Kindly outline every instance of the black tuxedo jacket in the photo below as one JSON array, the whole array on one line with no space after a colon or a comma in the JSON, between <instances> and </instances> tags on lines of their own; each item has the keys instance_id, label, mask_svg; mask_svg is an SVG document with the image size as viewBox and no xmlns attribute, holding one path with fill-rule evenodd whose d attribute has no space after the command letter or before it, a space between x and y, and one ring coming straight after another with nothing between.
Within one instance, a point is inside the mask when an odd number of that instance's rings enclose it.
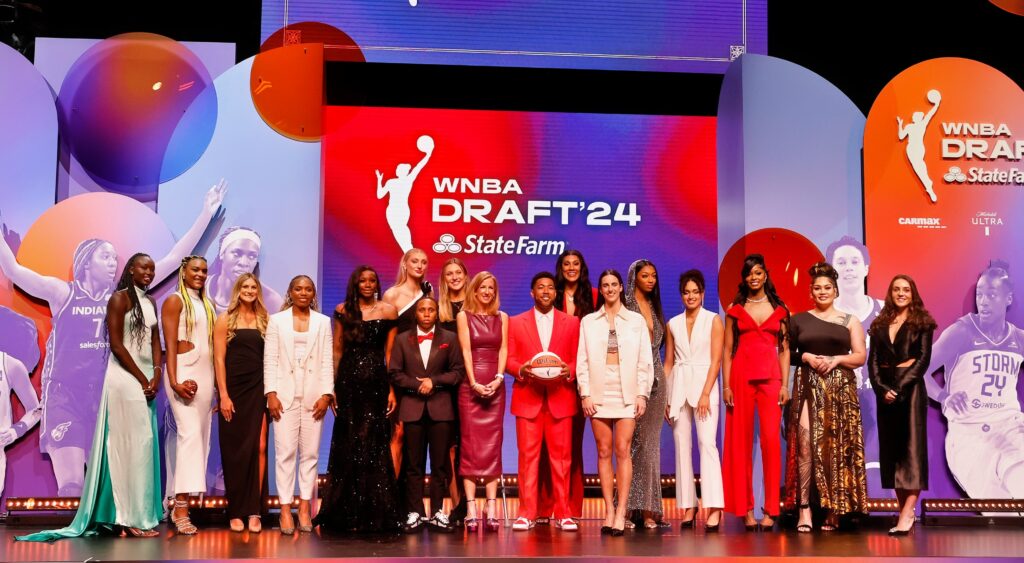
<instances>
[{"instance_id":1,"label":"black tuxedo jacket","mask_svg":"<svg viewBox=\"0 0 1024 563\"><path fill-rule=\"evenodd\" d=\"M415 421L422 418L424 407L434 421L450 421L455 419L456 408L451 391L461 382L465 374L463 355L456 335L435 325L434 334L426 367L424 366L415 328L398 334L395 339L390 359L389 376L399 398L398 416L400 421ZM418 378L430 377L433 384L433 392L425 397L417 392L421 383Z\"/></svg>"},{"instance_id":2,"label":"black tuxedo jacket","mask_svg":"<svg viewBox=\"0 0 1024 563\"><path fill-rule=\"evenodd\" d=\"M910 388L921 381L930 362L933 336L933 331L925 329L915 330L904 325L898 329L894 342L889 339L888 326L870 333L871 337L869 355L867 364L869 376L872 386L879 397L884 396L890 389L900 395L899 400L904 400ZM911 366L901 368L896 366L912 358L916 360Z\"/></svg>"}]
</instances>

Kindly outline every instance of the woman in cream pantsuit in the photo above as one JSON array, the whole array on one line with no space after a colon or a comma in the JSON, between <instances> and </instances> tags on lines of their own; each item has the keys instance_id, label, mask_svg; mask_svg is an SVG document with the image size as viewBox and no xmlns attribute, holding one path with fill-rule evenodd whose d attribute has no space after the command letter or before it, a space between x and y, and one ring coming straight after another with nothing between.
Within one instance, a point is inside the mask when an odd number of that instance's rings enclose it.
<instances>
[{"instance_id":1,"label":"woman in cream pantsuit","mask_svg":"<svg viewBox=\"0 0 1024 563\"><path fill-rule=\"evenodd\" d=\"M291 535L296 531L290 508L295 490L297 460L300 497L299 504L299 531L312 532L312 517L310 503L316 486L319 445L323 418L334 397L332 331L330 319L317 311L316 290L313 281L307 276L299 275L290 282L282 311L271 316L266 330L264 354L264 390L267 397L267 407L272 420L275 451L275 480L281 508L280 529L282 534Z\"/></svg>"},{"instance_id":2,"label":"woman in cream pantsuit","mask_svg":"<svg viewBox=\"0 0 1024 563\"><path fill-rule=\"evenodd\" d=\"M590 417L598 451L598 467L606 513L602 534L622 536L625 525L626 502L632 479L632 463L630 451L636 420L645 412L653 381L653 356L649 332L643 316L625 308L620 300L623 288L621 275L616 270L606 270L599 278L600 294L597 311L582 318L577 360L577 383L585 415ZM617 486L619 503L615 506L613 499L613 489ZM613 474L612 461L613 450L617 467L617 475Z\"/></svg>"},{"instance_id":3,"label":"woman in cream pantsuit","mask_svg":"<svg viewBox=\"0 0 1024 563\"><path fill-rule=\"evenodd\" d=\"M716 441L720 407L718 376L723 354L724 326L719 316L703 308L705 282L701 271L691 269L680 276L680 292L685 312L669 320L666 341L667 350L665 362L668 402L665 415L673 428L676 448L676 491L677 506L685 511L680 528L694 527L697 503L692 456L692 430L695 423L700 456L701 502L708 513L705 527L706 531L717 531L721 521L724 497L720 459Z\"/></svg>"}]
</instances>

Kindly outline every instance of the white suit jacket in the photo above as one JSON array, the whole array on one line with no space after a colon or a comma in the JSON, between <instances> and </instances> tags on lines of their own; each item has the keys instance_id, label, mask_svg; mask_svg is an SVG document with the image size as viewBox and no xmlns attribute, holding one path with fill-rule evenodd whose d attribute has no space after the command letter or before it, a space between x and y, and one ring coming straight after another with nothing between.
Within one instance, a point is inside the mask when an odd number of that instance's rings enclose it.
<instances>
[{"instance_id":1,"label":"white suit jacket","mask_svg":"<svg viewBox=\"0 0 1024 563\"><path fill-rule=\"evenodd\" d=\"M624 401L626 405L634 404L637 396L649 398L654 381L653 356L650 336L644 317L622 306L616 316L615 322L619 353L619 370ZM585 316L581 321L576 368L576 378L580 396L588 396L598 405L603 404L603 397L609 330L609 323L604 306L600 310Z\"/></svg>"},{"instance_id":2,"label":"white suit jacket","mask_svg":"<svg viewBox=\"0 0 1024 563\"><path fill-rule=\"evenodd\" d=\"M295 370L303 370L302 404L310 410L322 395L334 395L332 331L330 318L315 311L310 311L309 334L305 358L296 362L294 346L293 313L290 308L270 316L265 337L264 364L264 394L275 392L284 409L291 407L295 396Z\"/></svg>"},{"instance_id":3,"label":"white suit jacket","mask_svg":"<svg viewBox=\"0 0 1024 563\"><path fill-rule=\"evenodd\" d=\"M688 404L693 408L697 407L703 390L711 363L711 337L714 320L718 316L702 307L698 312L691 334L687 334L685 313L680 314L668 321L668 328L671 332L675 343L674 357L675 361L671 371L666 378L670 418L674 420L683 406ZM719 388L716 380L709 395L711 404L717 406L719 399Z\"/></svg>"}]
</instances>

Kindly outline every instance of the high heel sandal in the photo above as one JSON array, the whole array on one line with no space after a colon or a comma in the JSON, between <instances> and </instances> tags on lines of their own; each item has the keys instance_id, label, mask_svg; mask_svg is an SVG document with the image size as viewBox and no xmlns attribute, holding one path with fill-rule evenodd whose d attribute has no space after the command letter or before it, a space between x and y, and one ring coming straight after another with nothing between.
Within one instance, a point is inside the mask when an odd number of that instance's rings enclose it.
<instances>
[{"instance_id":1,"label":"high heel sandal","mask_svg":"<svg viewBox=\"0 0 1024 563\"><path fill-rule=\"evenodd\" d=\"M229 528L232 532L239 533L243 532L245 529L245 525L240 518L232 518L229 523Z\"/></svg>"},{"instance_id":2,"label":"high heel sandal","mask_svg":"<svg viewBox=\"0 0 1024 563\"><path fill-rule=\"evenodd\" d=\"M468 532L477 532L479 529L480 522L479 518L475 516L471 517L469 516L469 512L468 506L474 506L472 511L475 515L478 509L475 498L473 499L464 499L467 505L466 515L464 519L464 526Z\"/></svg>"},{"instance_id":3,"label":"high heel sandal","mask_svg":"<svg viewBox=\"0 0 1024 563\"><path fill-rule=\"evenodd\" d=\"M796 529L798 533L809 533L813 531L813 527L812 524L801 524L797 523ZM801 505L798 509L801 511L811 508L809 505Z\"/></svg>"},{"instance_id":4,"label":"high heel sandal","mask_svg":"<svg viewBox=\"0 0 1024 563\"><path fill-rule=\"evenodd\" d=\"M126 534L135 537L146 538L159 536L161 534L154 529L144 530L138 528L130 527L125 527L124 530Z\"/></svg>"},{"instance_id":5,"label":"high heel sandal","mask_svg":"<svg viewBox=\"0 0 1024 563\"><path fill-rule=\"evenodd\" d=\"M174 512L172 509L171 517L171 521L174 525L178 534L185 535L194 535L198 533L198 528L191 522L189 514L187 512L188 506L188 502L184 500L179 500L175 499L174 504L174 510L185 509L186 513L184 516L174 517Z\"/></svg>"},{"instance_id":6,"label":"high heel sandal","mask_svg":"<svg viewBox=\"0 0 1024 563\"><path fill-rule=\"evenodd\" d=\"M493 516L496 509L496 498L494 499L487 499L487 516L485 526L485 530L489 532L498 532L501 527L499 520ZM494 512L491 508L491 503L494 502Z\"/></svg>"},{"instance_id":7,"label":"high heel sandal","mask_svg":"<svg viewBox=\"0 0 1024 563\"><path fill-rule=\"evenodd\" d=\"M248 518L248 529L250 533L260 533L262 530L262 526L261 517L258 515L250 515Z\"/></svg>"},{"instance_id":8,"label":"high heel sandal","mask_svg":"<svg viewBox=\"0 0 1024 563\"><path fill-rule=\"evenodd\" d=\"M820 527L821 531L826 532L830 532L835 531L839 529L839 525L838 518L833 514L829 514L824 521Z\"/></svg>"}]
</instances>

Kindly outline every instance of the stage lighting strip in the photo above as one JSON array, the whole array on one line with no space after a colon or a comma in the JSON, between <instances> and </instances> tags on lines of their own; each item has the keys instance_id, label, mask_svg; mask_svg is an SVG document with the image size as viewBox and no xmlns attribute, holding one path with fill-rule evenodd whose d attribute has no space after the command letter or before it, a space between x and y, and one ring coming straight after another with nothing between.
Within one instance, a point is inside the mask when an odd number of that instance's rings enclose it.
<instances>
[{"instance_id":1,"label":"stage lighting strip","mask_svg":"<svg viewBox=\"0 0 1024 563\"><path fill-rule=\"evenodd\" d=\"M1024 512L1024 500L1014 499L924 499L922 503L922 513L933 512Z\"/></svg>"},{"instance_id":2,"label":"stage lighting strip","mask_svg":"<svg viewBox=\"0 0 1024 563\"><path fill-rule=\"evenodd\" d=\"M924 500L924 511L942 512L959 511L978 512L982 511L1005 512L1024 512L1024 501L1016 500L977 500L947 499L945 500ZM76 498L65 497L49 498L13 498L7 498L6 509L13 512L25 512L30 511L45 512L76 511L80 501ZM227 506L227 499L222 496L192 497L189 501L190 508L201 510L221 510ZM866 504L868 512L899 512L899 507L896 499L869 499ZM584 486L595 487L600 484L598 477L593 475L584 476ZM675 487L676 480L674 476L666 476L661 479L663 487ZM514 475L507 475L503 477L505 485L514 486L518 485L518 477ZM273 508L281 506L277 497L269 497L265 499L266 506ZM318 486L323 487L328 484L328 477L322 474L318 479ZM485 482L484 478L478 478L477 483L482 486ZM700 485L699 475L694 478L696 485ZM293 507L298 505L297 497L293 502ZM429 484L430 477L426 476L426 484Z\"/></svg>"}]
</instances>

